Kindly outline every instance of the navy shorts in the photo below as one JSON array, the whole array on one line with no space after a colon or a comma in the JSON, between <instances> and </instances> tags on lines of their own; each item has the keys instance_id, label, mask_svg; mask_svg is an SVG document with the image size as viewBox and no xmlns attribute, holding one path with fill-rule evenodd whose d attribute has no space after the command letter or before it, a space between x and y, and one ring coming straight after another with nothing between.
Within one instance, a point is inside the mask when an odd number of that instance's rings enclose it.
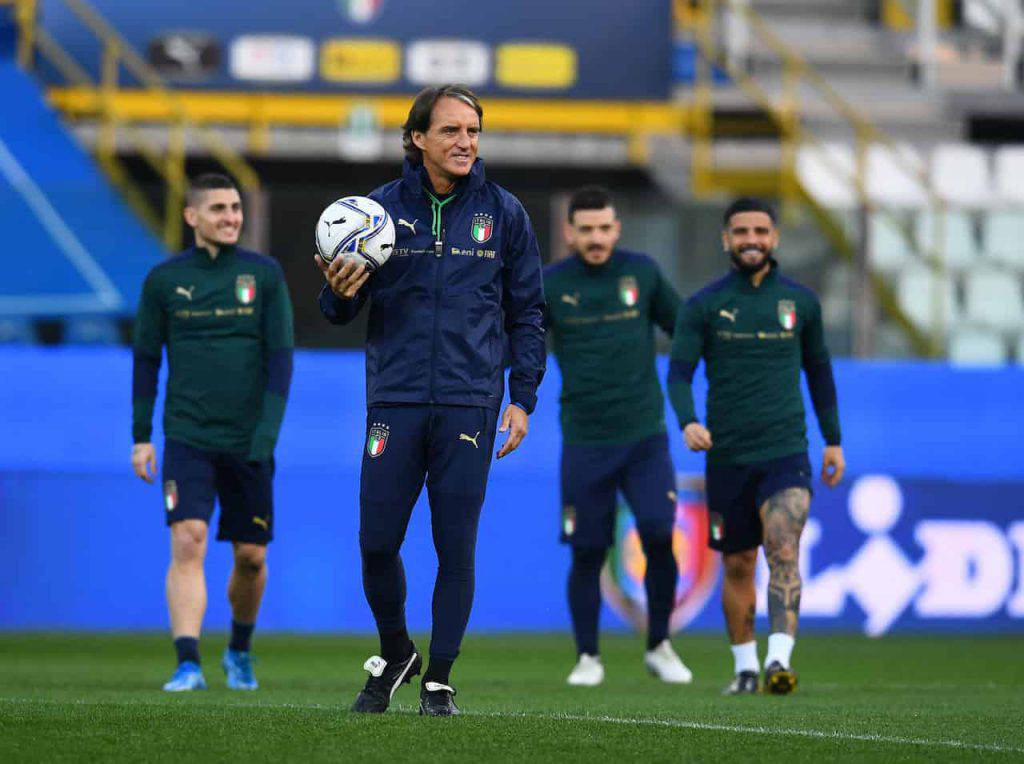
<instances>
[{"instance_id":1,"label":"navy shorts","mask_svg":"<svg viewBox=\"0 0 1024 764\"><path fill-rule=\"evenodd\" d=\"M246 461L243 455L205 451L178 441L166 440L163 458L163 487L167 526L188 519L197 519L209 524L216 500L221 504L217 540L265 545L273 538L273 491L274 459L257 462Z\"/></svg>"},{"instance_id":2,"label":"navy shorts","mask_svg":"<svg viewBox=\"0 0 1024 764\"><path fill-rule=\"evenodd\" d=\"M761 506L774 495L788 488L804 488L811 492L811 466L806 452L743 465L706 463L706 493L709 516L709 547L727 554L756 549L763 542L763 528L760 513Z\"/></svg>"},{"instance_id":3,"label":"navy shorts","mask_svg":"<svg viewBox=\"0 0 1024 764\"><path fill-rule=\"evenodd\" d=\"M636 519L638 533L644 538L671 535L675 520L676 500L675 476L669 452L667 435L660 434L630 444L612 445L583 445L563 444L561 463L562 541L579 547L606 548L613 545L618 491L623 493Z\"/></svg>"}]
</instances>

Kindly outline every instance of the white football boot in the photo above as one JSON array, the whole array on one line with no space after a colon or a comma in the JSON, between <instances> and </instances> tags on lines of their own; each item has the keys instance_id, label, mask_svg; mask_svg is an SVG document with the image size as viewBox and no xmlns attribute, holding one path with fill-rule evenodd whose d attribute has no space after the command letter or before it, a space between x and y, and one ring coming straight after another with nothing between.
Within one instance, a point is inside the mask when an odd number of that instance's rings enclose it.
<instances>
[{"instance_id":1,"label":"white football boot","mask_svg":"<svg viewBox=\"0 0 1024 764\"><path fill-rule=\"evenodd\" d=\"M644 663L650 673L663 682L675 684L688 684L692 682L692 673L673 649L668 639L664 639L655 649L645 652Z\"/></svg>"},{"instance_id":2,"label":"white football boot","mask_svg":"<svg viewBox=\"0 0 1024 764\"><path fill-rule=\"evenodd\" d=\"M604 669L599 657L587 654L581 654L577 663L567 679L568 684L574 686L599 686L604 680Z\"/></svg>"}]
</instances>

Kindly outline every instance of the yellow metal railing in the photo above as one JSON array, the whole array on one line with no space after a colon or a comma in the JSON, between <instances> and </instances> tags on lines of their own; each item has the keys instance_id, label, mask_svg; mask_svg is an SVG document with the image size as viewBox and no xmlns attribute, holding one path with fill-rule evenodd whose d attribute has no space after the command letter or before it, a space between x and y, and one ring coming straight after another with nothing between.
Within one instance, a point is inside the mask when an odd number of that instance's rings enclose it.
<instances>
[{"instance_id":1,"label":"yellow metal railing","mask_svg":"<svg viewBox=\"0 0 1024 764\"><path fill-rule=\"evenodd\" d=\"M912 250L921 250L911 231L887 209L877 206L868 193L866 174L868 146L885 146L901 171L918 183L928 205L936 212L934 245L923 258L940 279L946 277L942 220L947 203L936 193L925 169L899 151L896 143L848 102L798 52L781 40L748 3L731 4L733 12L741 13L753 36L780 59L782 74L782 93L776 98L741 67L733 64L718 44L716 22L727 3L723 0L699 0L695 3L677 0L677 4L690 5L689 23L700 51L691 123L694 127L693 188L698 195L714 192L722 176L714 167L712 126L715 88L712 77L712 66L722 67L737 85L775 123L780 136L781 162L776 181L779 195L799 202L807 207L830 243L844 259L853 262L857 260L857 246L851 241L842 222L803 187L796 169L798 150L804 144L824 149L826 143L803 123L802 90L806 88L830 108L839 122L845 124L854 136L855 163L852 170L842 166L828 151L819 151L826 169L843 182L850 184L863 210L890 217ZM943 317L951 307L944 304L944 289L932 290L934 324L931 333L916 324L902 311L891 285L878 273L870 272L870 282L879 306L903 329L916 353L935 357L943 354Z\"/></svg>"},{"instance_id":2,"label":"yellow metal railing","mask_svg":"<svg viewBox=\"0 0 1024 764\"><path fill-rule=\"evenodd\" d=\"M15 5L19 32L18 60L25 69L31 69L35 52L52 65L77 92L87 93L94 108L90 115L100 120L95 152L101 166L139 216L161 235L166 246L173 250L181 247L181 214L187 183L185 172L186 139L192 137L233 175L244 192L252 195L260 189L259 177L249 163L225 142L216 131L191 119L180 96L166 87L159 75L110 25L86 0L61 0L80 22L94 35L101 45L100 78L98 83L37 21L37 0L4 0ZM168 129L167 147L163 149L154 146L119 108L123 90L121 78L122 70L136 81L149 100L161 104ZM122 136L141 155L164 184L164 210L156 212L117 156Z\"/></svg>"},{"instance_id":3,"label":"yellow metal railing","mask_svg":"<svg viewBox=\"0 0 1024 764\"><path fill-rule=\"evenodd\" d=\"M17 25L21 32L17 40L16 56L20 66L24 69L28 67L32 58L34 21L36 14L37 0L0 0L0 6L10 6L14 8L14 17Z\"/></svg>"},{"instance_id":4,"label":"yellow metal railing","mask_svg":"<svg viewBox=\"0 0 1024 764\"><path fill-rule=\"evenodd\" d=\"M884 0L881 4L881 21L889 28L901 31L909 31L915 28L915 20L918 14L918 0ZM946 29L953 25L954 11L954 3L950 0L935 0L935 15L937 26L941 29Z\"/></svg>"}]
</instances>

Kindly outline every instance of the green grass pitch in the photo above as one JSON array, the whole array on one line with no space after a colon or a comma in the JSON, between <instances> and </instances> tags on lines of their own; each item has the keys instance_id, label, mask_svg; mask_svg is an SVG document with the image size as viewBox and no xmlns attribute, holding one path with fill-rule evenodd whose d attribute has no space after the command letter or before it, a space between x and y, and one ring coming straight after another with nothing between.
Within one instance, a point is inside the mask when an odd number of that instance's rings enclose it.
<instances>
[{"instance_id":1,"label":"green grass pitch","mask_svg":"<svg viewBox=\"0 0 1024 764\"><path fill-rule=\"evenodd\" d=\"M226 691L218 661L226 636L208 635L202 645L209 691L174 695L158 690L173 668L169 639L156 635L0 634L0 761L356 761L759 761L877 760L881 761L1024 760L1024 637L979 638L895 637L880 640L810 634L799 640L794 658L802 684L792 697L720 697L732 667L724 637L679 635L673 640L696 675L692 686L664 686L646 675L641 663L642 643L632 636L606 636L601 644L608 677L601 688L571 688L563 683L574 659L569 635L472 635L452 676L465 715L455 719L424 719L415 715L418 685L402 687L386 716L353 716L347 709L363 680L362 663L376 648L375 638L345 636L257 635L259 692L241 693Z\"/></svg>"}]
</instances>

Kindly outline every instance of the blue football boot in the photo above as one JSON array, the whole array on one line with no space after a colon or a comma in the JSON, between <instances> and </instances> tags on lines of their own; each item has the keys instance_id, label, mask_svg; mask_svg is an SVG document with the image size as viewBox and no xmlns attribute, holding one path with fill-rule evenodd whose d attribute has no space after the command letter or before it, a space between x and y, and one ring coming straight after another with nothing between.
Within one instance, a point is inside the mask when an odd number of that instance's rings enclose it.
<instances>
[{"instance_id":1,"label":"blue football boot","mask_svg":"<svg viewBox=\"0 0 1024 764\"><path fill-rule=\"evenodd\" d=\"M227 649L223 656L221 664L226 676L227 688L235 690L258 690L258 683L255 677L253 669L254 659L249 652Z\"/></svg>"},{"instance_id":2,"label":"blue football boot","mask_svg":"<svg viewBox=\"0 0 1024 764\"><path fill-rule=\"evenodd\" d=\"M192 661L186 661L178 665L171 679L163 685L163 690L170 692L179 692L208 689L200 666Z\"/></svg>"}]
</instances>

